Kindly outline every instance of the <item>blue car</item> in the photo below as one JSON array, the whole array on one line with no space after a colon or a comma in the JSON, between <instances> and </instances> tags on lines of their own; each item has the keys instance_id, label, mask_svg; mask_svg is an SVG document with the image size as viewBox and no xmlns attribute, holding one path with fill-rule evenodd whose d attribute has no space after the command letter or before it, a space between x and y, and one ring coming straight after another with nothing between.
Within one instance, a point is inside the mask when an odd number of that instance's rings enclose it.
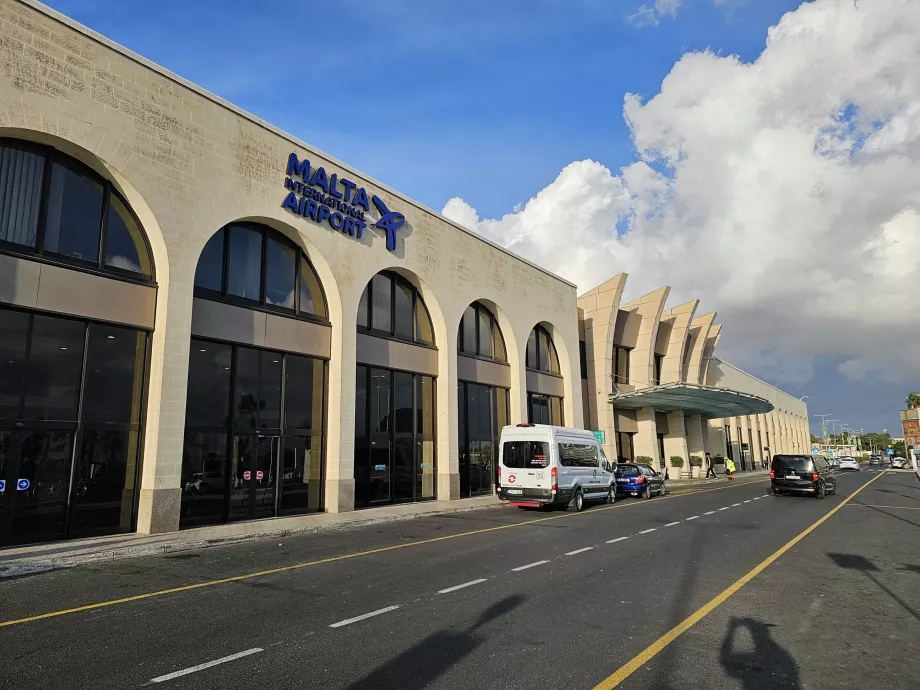
<instances>
[{"instance_id":1,"label":"blue car","mask_svg":"<svg viewBox=\"0 0 920 690\"><path fill-rule=\"evenodd\" d=\"M667 492L664 476L645 464L631 463L617 464L615 469L616 487L617 493L638 496L648 499L655 495L664 496Z\"/></svg>"}]
</instances>

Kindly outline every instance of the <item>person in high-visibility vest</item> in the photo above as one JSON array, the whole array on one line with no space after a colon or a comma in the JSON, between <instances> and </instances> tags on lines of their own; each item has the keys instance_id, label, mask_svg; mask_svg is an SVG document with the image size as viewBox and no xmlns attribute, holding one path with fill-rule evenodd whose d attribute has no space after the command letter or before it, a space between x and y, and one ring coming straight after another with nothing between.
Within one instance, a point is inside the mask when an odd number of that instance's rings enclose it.
<instances>
[{"instance_id":1,"label":"person in high-visibility vest","mask_svg":"<svg viewBox=\"0 0 920 690\"><path fill-rule=\"evenodd\" d=\"M735 464L731 458L726 458L725 462L726 468L726 476L729 480L733 480L733 475L735 471Z\"/></svg>"}]
</instances>

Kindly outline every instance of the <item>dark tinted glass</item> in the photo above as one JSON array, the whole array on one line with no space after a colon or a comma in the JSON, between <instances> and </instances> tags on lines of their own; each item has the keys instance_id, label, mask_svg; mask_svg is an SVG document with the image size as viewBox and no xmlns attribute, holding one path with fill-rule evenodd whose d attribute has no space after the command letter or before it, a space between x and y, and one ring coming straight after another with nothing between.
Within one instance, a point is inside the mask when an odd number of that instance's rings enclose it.
<instances>
[{"instance_id":1,"label":"dark tinted glass","mask_svg":"<svg viewBox=\"0 0 920 690\"><path fill-rule=\"evenodd\" d=\"M811 456L802 456L776 455L773 460L773 468L777 473L782 472L814 472L814 464Z\"/></svg>"},{"instance_id":2,"label":"dark tinted glass","mask_svg":"<svg viewBox=\"0 0 920 690\"><path fill-rule=\"evenodd\" d=\"M394 288L395 296L394 309L395 335L410 340L414 339L413 320L413 288L408 284L401 280L396 280Z\"/></svg>"},{"instance_id":3,"label":"dark tinted glass","mask_svg":"<svg viewBox=\"0 0 920 690\"><path fill-rule=\"evenodd\" d=\"M34 316L30 355L25 374L25 396L23 416L28 419L76 421L77 409L82 370L85 327L83 323L45 316Z\"/></svg>"},{"instance_id":4,"label":"dark tinted glass","mask_svg":"<svg viewBox=\"0 0 920 690\"><path fill-rule=\"evenodd\" d=\"M484 309L478 309L479 331L478 354L484 357L493 357L492 344L492 325L490 313Z\"/></svg>"},{"instance_id":5,"label":"dark tinted glass","mask_svg":"<svg viewBox=\"0 0 920 690\"><path fill-rule=\"evenodd\" d=\"M83 418L85 422L139 424L142 393L143 367L146 337L144 333L128 329L104 325L92 324L90 327L83 409Z\"/></svg>"},{"instance_id":6,"label":"dark tinted glass","mask_svg":"<svg viewBox=\"0 0 920 690\"><path fill-rule=\"evenodd\" d=\"M316 359L287 355L285 367L285 412L287 429L310 430L321 426L324 389L323 382L323 362ZM360 414L362 419L365 411L361 409Z\"/></svg>"},{"instance_id":7,"label":"dark tinted glass","mask_svg":"<svg viewBox=\"0 0 920 690\"><path fill-rule=\"evenodd\" d=\"M394 401L395 433L412 433L414 409L413 404L413 375L401 372L394 372Z\"/></svg>"},{"instance_id":8,"label":"dark tinted glass","mask_svg":"<svg viewBox=\"0 0 920 690\"><path fill-rule=\"evenodd\" d=\"M418 341L428 344L434 344L433 328L431 322L429 314L420 294L416 300L416 337Z\"/></svg>"},{"instance_id":9,"label":"dark tinted glass","mask_svg":"<svg viewBox=\"0 0 920 690\"><path fill-rule=\"evenodd\" d=\"M88 429L83 432L75 473L71 520L71 537L81 537L131 531L132 525L136 465L139 431L108 430L104 431Z\"/></svg>"},{"instance_id":10,"label":"dark tinted glass","mask_svg":"<svg viewBox=\"0 0 920 690\"><path fill-rule=\"evenodd\" d=\"M105 266L125 270L147 276L152 274L150 259L142 230L122 200L115 194L111 192L107 218L107 224L105 254Z\"/></svg>"},{"instance_id":11,"label":"dark tinted glass","mask_svg":"<svg viewBox=\"0 0 920 690\"><path fill-rule=\"evenodd\" d=\"M640 474L638 467L630 465L617 465L615 472L616 476L620 477L624 477L637 476Z\"/></svg>"},{"instance_id":12,"label":"dark tinted glass","mask_svg":"<svg viewBox=\"0 0 920 690\"><path fill-rule=\"evenodd\" d=\"M544 362L541 362L545 369L552 373L560 373L560 368L556 350L553 342L551 338L547 335L547 357L548 361Z\"/></svg>"},{"instance_id":13,"label":"dark tinted glass","mask_svg":"<svg viewBox=\"0 0 920 690\"><path fill-rule=\"evenodd\" d=\"M536 369L538 364L537 355L537 334L535 329L530 332L527 343L526 352L526 367Z\"/></svg>"},{"instance_id":14,"label":"dark tinted glass","mask_svg":"<svg viewBox=\"0 0 920 690\"><path fill-rule=\"evenodd\" d=\"M321 318L327 318L327 310L319 279L313 268L303 255L301 256L300 267L300 309L302 313L312 314Z\"/></svg>"},{"instance_id":15,"label":"dark tinted glass","mask_svg":"<svg viewBox=\"0 0 920 690\"><path fill-rule=\"evenodd\" d=\"M202 252L198 262L195 278L195 286L215 291L221 291L223 287L224 257L224 244L225 230L221 229L209 239Z\"/></svg>"},{"instance_id":16,"label":"dark tinted glass","mask_svg":"<svg viewBox=\"0 0 920 690\"><path fill-rule=\"evenodd\" d=\"M372 329L382 331L388 333L392 333L392 315L391 311L392 289L392 279L386 275L376 274L372 280Z\"/></svg>"},{"instance_id":17,"label":"dark tinted glass","mask_svg":"<svg viewBox=\"0 0 920 690\"><path fill-rule=\"evenodd\" d=\"M557 397L549 397L549 424L560 426L564 426L564 421L562 399Z\"/></svg>"},{"instance_id":18,"label":"dark tinted glass","mask_svg":"<svg viewBox=\"0 0 920 690\"><path fill-rule=\"evenodd\" d=\"M282 381L282 355L278 353L262 351L261 360L259 400L259 428L280 428L281 387Z\"/></svg>"},{"instance_id":19,"label":"dark tinted glass","mask_svg":"<svg viewBox=\"0 0 920 690\"><path fill-rule=\"evenodd\" d=\"M370 433L388 432L391 428L390 401L391 371L382 369L372 369L368 394L370 398Z\"/></svg>"},{"instance_id":20,"label":"dark tinted glass","mask_svg":"<svg viewBox=\"0 0 920 690\"><path fill-rule=\"evenodd\" d=\"M30 480L31 490L17 492L12 512L12 543L17 544L48 541L64 538L64 534L72 452L73 432L55 431L36 431L21 432L20 453L18 478Z\"/></svg>"},{"instance_id":21,"label":"dark tinted glass","mask_svg":"<svg viewBox=\"0 0 920 690\"><path fill-rule=\"evenodd\" d=\"M370 328L369 313L369 308L370 282L365 288L360 298L357 317L357 326L364 328Z\"/></svg>"},{"instance_id":22,"label":"dark tinted glass","mask_svg":"<svg viewBox=\"0 0 920 690\"><path fill-rule=\"evenodd\" d=\"M506 467L515 469L536 468L543 468L549 466L549 443L540 441L508 441L502 445L502 462Z\"/></svg>"},{"instance_id":23,"label":"dark tinted glass","mask_svg":"<svg viewBox=\"0 0 920 690\"><path fill-rule=\"evenodd\" d=\"M369 496L369 440L368 433L369 421L367 404L368 404L369 368L359 365L356 368L355 422L354 476L355 484L356 507L363 507L368 504Z\"/></svg>"},{"instance_id":24,"label":"dark tinted glass","mask_svg":"<svg viewBox=\"0 0 920 690\"><path fill-rule=\"evenodd\" d=\"M258 350L246 348L237 348L237 354L235 375L234 410L236 428L237 432L254 431L258 425L259 404L260 400L259 388L260 378L259 373L261 356Z\"/></svg>"},{"instance_id":25,"label":"dark tinted glass","mask_svg":"<svg viewBox=\"0 0 920 690\"><path fill-rule=\"evenodd\" d=\"M296 263L297 253L294 247L279 241L269 236L266 241L266 255L265 300L267 305L293 310L295 303ZM312 314L312 309L309 308L305 310Z\"/></svg>"},{"instance_id":26,"label":"dark tinted glass","mask_svg":"<svg viewBox=\"0 0 920 690\"><path fill-rule=\"evenodd\" d=\"M285 436L282 456L281 479L281 512L287 514L317 511L321 508L321 466L320 453L321 445L318 438L306 436Z\"/></svg>"},{"instance_id":27,"label":"dark tinted glass","mask_svg":"<svg viewBox=\"0 0 920 690\"><path fill-rule=\"evenodd\" d=\"M18 417L20 400L22 391L29 323L30 317L24 313L0 309L0 419L10 420ZM1 474L0 479L6 479Z\"/></svg>"},{"instance_id":28,"label":"dark tinted glass","mask_svg":"<svg viewBox=\"0 0 920 690\"><path fill-rule=\"evenodd\" d=\"M476 309L472 306L468 306L465 310L462 318L461 331L462 351L469 354L477 354L476 326L477 322Z\"/></svg>"},{"instance_id":29,"label":"dark tinted glass","mask_svg":"<svg viewBox=\"0 0 920 690\"><path fill-rule=\"evenodd\" d=\"M45 157L33 152L5 145L0 147L0 241L10 242L34 248L36 244L38 223Z\"/></svg>"},{"instance_id":30,"label":"dark tinted glass","mask_svg":"<svg viewBox=\"0 0 920 690\"><path fill-rule=\"evenodd\" d=\"M180 526L185 527L201 524L220 522L223 516L226 484L227 450L227 435L223 433L199 433L186 430L183 451L181 486L182 492Z\"/></svg>"},{"instance_id":31,"label":"dark tinted glass","mask_svg":"<svg viewBox=\"0 0 920 690\"><path fill-rule=\"evenodd\" d=\"M230 237L228 271L228 294L252 300L260 300L261 287L262 255L262 232L248 227L240 226L230 226Z\"/></svg>"},{"instance_id":32,"label":"dark tinted glass","mask_svg":"<svg viewBox=\"0 0 920 690\"><path fill-rule=\"evenodd\" d=\"M192 340L190 348L186 417L186 425L192 427L228 427L229 417L232 348L228 345Z\"/></svg>"},{"instance_id":33,"label":"dark tinted glass","mask_svg":"<svg viewBox=\"0 0 920 690\"><path fill-rule=\"evenodd\" d=\"M503 362L507 362L507 356L505 344L497 320L493 320L493 355L496 360Z\"/></svg>"},{"instance_id":34,"label":"dark tinted glass","mask_svg":"<svg viewBox=\"0 0 920 690\"><path fill-rule=\"evenodd\" d=\"M436 464L434 418L435 403L434 399L435 389L433 377L417 375L416 380L416 404L420 409L416 440L417 500L434 498L436 494Z\"/></svg>"},{"instance_id":35,"label":"dark tinted glass","mask_svg":"<svg viewBox=\"0 0 920 690\"><path fill-rule=\"evenodd\" d=\"M98 261L103 201L103 186L94 180L56 162L52 166L51 179L46 211L46 218L43 243L46 251L73 258L94 262Z\"/></svg>"}]
</instances>

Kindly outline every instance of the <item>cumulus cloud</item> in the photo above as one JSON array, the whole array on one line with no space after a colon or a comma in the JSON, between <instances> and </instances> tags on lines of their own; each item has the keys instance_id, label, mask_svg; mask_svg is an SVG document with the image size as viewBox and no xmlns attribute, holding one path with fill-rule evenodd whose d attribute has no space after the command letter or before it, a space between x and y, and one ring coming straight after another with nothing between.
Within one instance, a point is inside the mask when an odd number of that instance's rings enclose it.
<instances>
[{"instance_id":1,"label":"cumulus cloud","mask_svg":"<svg viewBox=\"0 0 920 690\"><path fill-rule=\"evenodd\" d=\"M463 199L450 199L444 214L575 282L582 292L620 271L630 272L628 288L631 297L671 284L673 304L698 296L725 324L720 350L726 358L784 381L802 382L811 376L811 358L822 354L842 358L841 372L855 379L880 376L892 381L920 374L915 339L920 317L920 58L915 39L920 33L920 4L914 0L817 0L785 15L768 33L766 48L752 64L707 52L686 53L665 78L659 93L647 101L629 93L623 107L636 151L636 160L615 173L591 160L569 163L549 186L499 219L482 219Z\"/></svg>"}]
</instances>

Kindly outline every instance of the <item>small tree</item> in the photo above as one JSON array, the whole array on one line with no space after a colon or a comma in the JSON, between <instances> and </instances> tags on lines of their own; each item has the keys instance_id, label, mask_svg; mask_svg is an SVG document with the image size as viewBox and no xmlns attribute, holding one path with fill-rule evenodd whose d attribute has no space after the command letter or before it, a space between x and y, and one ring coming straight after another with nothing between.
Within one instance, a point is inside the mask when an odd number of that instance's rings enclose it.
<instances>
[{"instance_id":1,"label":"small tree","mask_svg":"<svg viewBox=\"0 0 920 690\"><path fill-rule=\"evenodd\" d=\"M907 395L905 402L911 410L920 407L920 392L912 392Z\"/></svg>"},{"instance_id":2,"label":"small tree","mask_svg":"<svg viewBox=\"0 0 920 690\"><path fill-rule=\"evenodd\" d=\"M670 463L672 467L677 468L682 468L684 464L684 460L682 456L670 456Z\"/></svg>"},{"instance_id":3,"label":"small tree","mask_svg":"<svg viewBox=\"0 0 920 690\"><path fill-rule=\"evenodd\" d=\"M649 456L640 455L642 456L637 456L636 461L638 463L651 465L653 463L653 459Z\"/></svg>"},{"instance_id":4,"label":"small tree","mask_svg":"<svg viewBox=\"0 0 920 690\"><path fill-rule=\"evenodd\" d=\"M701 467L703 464L703 457L695 455L691 455L689 460L691 467Z\"/></svg>"}]
</instances>

